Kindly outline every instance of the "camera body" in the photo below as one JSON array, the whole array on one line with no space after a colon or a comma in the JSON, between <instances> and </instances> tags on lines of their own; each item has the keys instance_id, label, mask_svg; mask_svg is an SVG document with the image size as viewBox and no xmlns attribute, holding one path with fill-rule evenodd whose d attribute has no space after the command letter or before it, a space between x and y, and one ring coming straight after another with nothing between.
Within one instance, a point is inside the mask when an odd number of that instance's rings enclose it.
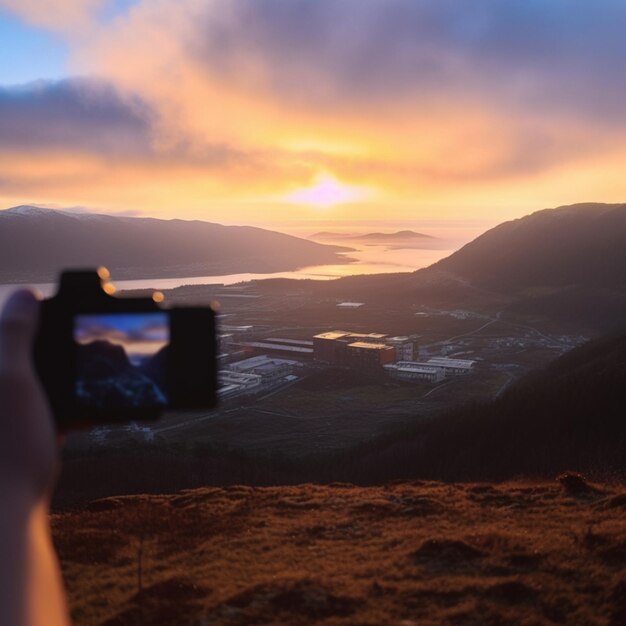
<instances>
[{"instance_id":1,"label":"camera body","mask_svg":"<svg viewBox=\"0 0 626 626\"><path fill-rule=\"evenodd\" d=\"M94 270L67 271L62 273L57 294L42 302L39 327L35 341L34 356L35 366L53 411L58 430L63 431L95 425L141 420L155 420L166 410L199 410L215 407L217 397L216 338L215 313L211 307L181 307L165 308L159 302L164 298L157 292L153 297L121 298L113 297L114 288L107 282L109 274L105 267Z\"/></svg>"}]
</instances>

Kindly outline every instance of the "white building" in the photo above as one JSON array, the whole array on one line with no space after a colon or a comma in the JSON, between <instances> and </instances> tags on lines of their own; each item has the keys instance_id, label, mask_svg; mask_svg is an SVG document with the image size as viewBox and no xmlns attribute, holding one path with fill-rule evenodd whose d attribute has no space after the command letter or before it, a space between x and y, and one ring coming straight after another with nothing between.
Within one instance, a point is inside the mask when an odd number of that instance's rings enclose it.
<instances>
[{"instance_id":1,"label":"white building","mask_svg":"<svg viewBox=\"0 0 626 626\"><path fill-rule=\"evenodd\" d=\"M264 384L275 382L284 377L291 374L295 368L302 367L302 364L296 361L273 358L266 355L260 355L232 363L228 367L231 372L237 372L245 374L249 374L258 375Z\"/></svg>"},{"instance_id":2,"label":"white building","mask_svg":"<svg viewBox=\"0 0 626 626\"><path fill-rule=\"evenodd\" d=\"M387 344L395 348L396 356L396 361L412 361L414 358L414 342L407 336L395 336L386 340Z\"/></svg>"},{"instance_id":3,"label":"white building","mask_svg":"<svg viewBox=\"0 0 626 626\"><path fill-rule=\"evenodd\" d=\"M472 360L459 359L455 359L447 357L433 357L428 359L424 365L439 368L443 370L446 376L456 376L465 375L470 373L476 361Z\"/></svg>"},{"instance_id":4,"label":"white building","mask_svg":"<svg viewBox=\"0 0 626 626\"><path fill-rule=\"evenodd\" d=\"M278 353L283 353L287 356L300 357L304 358L313 356L313 342L310 342L311 345L295 345L278 342L262 341L256 341L252 342L244 342L241 345L259 350Z\"/></svg>"},{"instance_id":5,"label":"white building","mask_svg":"<svg viewBox=\"0 0 626 626\"><path fill-rule=\"evenodd\" d=\"M218 373L218 382L224 386L233 384L246 389L260 385L261 381L261 377L256 374L248 374L226 370L220 370Z\"/></svg>"},{"instance_id":6,"label":"white building","mask_svg":"<svg viewBox=\"0 0 626 626\"><path fill-rule=\"evenodd\" d=\"M411 361L402 361L384 366L385 371L393 378L401 380L423 380L432 383L437 383L443 381L445 376L442 368L431 367Z\"/></svg>"},{"instance_id":7,"label":"white building","mask_svg":"<svg viewBox=\"0 0 626 626\"><path fill-rule=\"evenodd\" d=\"M231 396L254 392L261 387L261 376L254 374L247 374L225 370L218 370L218 397L223 398Z\"/></svg>"}]
</instances>

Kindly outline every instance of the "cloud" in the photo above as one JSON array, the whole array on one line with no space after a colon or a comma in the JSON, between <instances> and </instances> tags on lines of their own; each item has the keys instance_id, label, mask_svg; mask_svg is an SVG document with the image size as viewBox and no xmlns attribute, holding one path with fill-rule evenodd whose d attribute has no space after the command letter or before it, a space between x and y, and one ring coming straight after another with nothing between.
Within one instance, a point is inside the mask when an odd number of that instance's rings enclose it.
<instances>
[{"instance_id":1,"label":"cloud","mask_svg":"<svg viewBox=\"0 0 626 626\"><path fill-rule=\"evenodd\" d=\"M164 164L173 162L201 167L226 167L238 161L253 161L253 156L237 152L226 145L204 141L201 147L194 148L190 140L182 136L165 145L161 142L155 129L157 113L147 101L135 93L122 92L112 83L97 79L79 78L56 81L38 81L19 86L0 87L0 151L8 150L44 154L59 151L69 155L82 154L104 160L125 159Z\"/></svg>"},{"instance_id":2,"label":"cloud","mask_svg":"<svg viewBox=\"0 0 626 626\"><path fill-rule=\"evenodd\" d=\"M547 148L545 157L531 159L535 163L571 158L577 143L583 151L608 130L626 126L626 114L622 106L626 91L620 63L626 52L626 40L618 26L626 16L626 7L611 1L590 4L558 0L548 4L534 0L460 2L453 0L311 0L144 1L79 51L81 69L93 71L128 90L137 90L155 108L157 134L165 146L184 137L189 147L199 148L204 141L228 143L246 150L273 147L298 151L307 144L326 154L344 150L354 156L375 151L408 158L415 166L429 158L443 161L457 154L459 146L480 156L485 142L499 144L502 138L520 145L502 153L502 172L512 172L517 159L521 173L529 169L517 155L527 154L527 144ZM575 124L586 125L588 138L577 128L574 141L566 139L562 151L555 146ZM497 173L498 166L485 167L486 177Z\"/></svg>"},{"instance_id":3,"label":"cloud","mask_svg":"<svg viewBox=\"0 0 626 626\"><path fill-rule=\"evenodd\" d=\"M71 2L73 14L58 19L69 26L77 15L92 16L89 37L69 37L75 72L97 77L97 81L71 81L0 91L0 143L19 153L0 183L0 191L31 185L42 192L81 187L81 194L68 194L73 202L90 203L83 190L90 182L103 202L115 191L135 202L141 193L154 198L166 188L198 203L202 197L246 201L283 196L326 170L353 184L370 184L404 197L421 198L472 193L480 186L499 184L527 185L551 175L561 182L564 171L579 171L592 160L619 163L626 134L626 78L622 66L626 48L621 26L626 20L626 5L616 0L600 0L592 4L578 0L474 0L139 0L106 21L93 21L101 2ZM52 5L32 1L13 9L42 24ZM57 164L27 170L28 151L41 155L58 152ZM112 191L106 190L106 177L115 182Z\"/></svg>"},{"instance_id":4,"label":"cloud","mask_svg":"<svg viewBox=\"0 0 626 626\"><path fill-rule=\"evenodd\" d=\"M0 7L12 12L30 24L69 34L76 29L88 27L92 22L98 10L108 1L106 0L0 0Z\"/></svg>"},{"instance_id":5,"label":"cloud","mask_svg":"<svg viewBox=\"0 0 626 626\"><path fill-rule=\"evenodd\" d=\"M105 60L113 47L120 51L113 62L122 76L126 69L117 62L120 54L152 50L152 68L170 71L162 75L164 82L185 72L176 66L179 60L196 70L195 78L245 91L266 92L293 106L308 108L349 106L368 111L380 103L409 98L417 103L463 96L487 103L500 103L531 108L556 105L559 109L573 112L620 111L619 100L626 90L620 67L626 47L621 25L626 17L626 5L610 0L591 3L554 0L548 4L541 0L480 0L470 3L453 0L284 0L245 0L215 1L145 0L104 33L100 55L96 45L95 64L116 74ZM600 92L590 93L589 86L602 87Z\"/></svg>"},{"instance_id":6,"label":"cloud","mask_svg":"<svg viewBox=\"0 0 626 626\"><path fill-rule=\"evenodd\" d=\"M149 151L151 140L150 108L137 97L123 97L113 86L102 81L83 79L74 79L54 82L40 81L16 87L0 87L0 145L5 149L10 148L15 149L85 151L103 155L112 155L124 153L144 153Z\"/></svg>"},{"instance_id":7,"label":"cloud","mask_svg":"<svg viewBox=\"0 0 626 626\"><path fill-rule=\"evenodd\" d=\"M207 206L205 198L220 202L231 197L233 188L239 189L239 197L267 195L268 189L277 179L290 180L305 166L290 155L252 145L246 151L204 139L199 143L183 134L165 142L159 134L156 114L151 104L136 93L130 94L103 80L81 78L54 82L40 81L20 86L0 87L0 199L7 205L25 201L55 206L88 205L90 210L129 215L185 207Z\"/></svg>"}]
</instances>

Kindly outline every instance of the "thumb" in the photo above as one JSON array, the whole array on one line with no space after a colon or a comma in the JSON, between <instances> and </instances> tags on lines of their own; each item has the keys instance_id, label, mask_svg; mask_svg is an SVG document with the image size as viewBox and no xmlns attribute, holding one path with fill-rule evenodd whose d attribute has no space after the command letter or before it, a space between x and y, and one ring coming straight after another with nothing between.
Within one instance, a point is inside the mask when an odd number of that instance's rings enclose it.
<instances>
[{"instance_id":1,"label":"thumb","mask_svg":"<svg viewBox=\"0 0 626 626\"><path fill-rule=\"evenodd\" d=\"M29 369L32 364L32 346L37 326L39 309L39 303L32 291L20 290L13 293L7 302L0 318L0 371L23 371Z\"/></svg>"}]
</instances>

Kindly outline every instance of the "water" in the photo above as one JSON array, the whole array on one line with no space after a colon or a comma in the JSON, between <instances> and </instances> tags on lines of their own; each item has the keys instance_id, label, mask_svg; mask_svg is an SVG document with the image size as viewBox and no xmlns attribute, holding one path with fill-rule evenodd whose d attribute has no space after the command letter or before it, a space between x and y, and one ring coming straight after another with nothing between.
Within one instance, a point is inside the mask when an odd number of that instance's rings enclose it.
<instances>
[{"instance_id":1,"label":"water","mask_svg":"<svg viewBox=\"0 0 626 626\"><path fill-rule=\"evenodd\" d=\"M118 290L143 289L165 290L184 285L217 284L230 285L246 281L273 278L328 280L356 274L373 274L403 272L410 272L427 266L452 253L453 248L439 249L391 249L384 246L366 246L350 243L356 250L345 254L351 258L355 258L357 262L341 264L312 266L293 271L264 274L244 273L213 276L203 276L168 278L158 278L116 281L113 275L112 281ZM56 283L37 283L29 286L37 290L45 297L52 295L56 289ZM14 284L0 284L0 307L18 286Z\"/></svg>"}]
</instances>

